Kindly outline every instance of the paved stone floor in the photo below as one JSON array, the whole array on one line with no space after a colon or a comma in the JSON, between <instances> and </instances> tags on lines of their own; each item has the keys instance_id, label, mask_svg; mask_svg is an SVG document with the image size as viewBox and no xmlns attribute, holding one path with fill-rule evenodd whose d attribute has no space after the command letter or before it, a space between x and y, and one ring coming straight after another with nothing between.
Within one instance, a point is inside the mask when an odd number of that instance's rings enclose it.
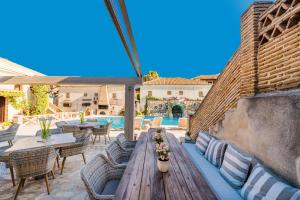
<instances>
[{"instance_id":1,"label":"paved stone floor","mask_svg":"<svg viewBox=\"0 0 300 200\"><path fill-rule=\"evenodd\" d=\"M55 175L55 179L49 178L50 192L52 193L49 195L47 194L46 187L43 179L41 180L36 180L32 179L25 182L25 186L22 189L18 197L19 200L31 200L35 199L40 200L40 199L55 200L69 200L67 199L78 200L85 199L86 195L85 188L82 181L80 177L80 170L84 165L81 155L69 157L66 161L63 175L60 175L60 170L56 167ZM0 200L8 200L13 199L14 194L17 188L12 186L9 170L4 167L3 163L0 163ZM103 138L99 143L98 138L95 145L90 144L86 154L87 163L92 157L100 153L104 153L105 144ZM185 131L181 130L169 130L178 138L184 135ZM113 139L121 131L112 131L111 135ZM18 132L19 136L24 134L21 134Z\"/></svg>"}]
</instances>

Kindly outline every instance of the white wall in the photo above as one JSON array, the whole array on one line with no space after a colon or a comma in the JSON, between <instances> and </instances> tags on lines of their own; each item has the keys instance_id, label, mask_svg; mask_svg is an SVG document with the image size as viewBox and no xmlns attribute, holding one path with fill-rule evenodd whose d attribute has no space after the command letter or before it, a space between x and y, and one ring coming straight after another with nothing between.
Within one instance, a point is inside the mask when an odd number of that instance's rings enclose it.
<instances>
[{"instance_id":1,"label":"white wall","mask_svg":"<svg viewBox=\"0 0 300 200\"><path fill-rule=\"evenodd\" d=\"M210 89L212 85L143 85L140 90L141 106L140 104L142 111L144 108L144 106L146 102L146 98L148 95L148 91L152 91L152 96L155 97L163 99L164 98L168 99L169 98L173 98L175 97L179 99L183 99L186 98L195 100L198 99L203 100L205 96L208 92ZM199 94L200 91L203 92L203 97L200 97ZM179 91L183 91L183 95L179 95ZM169 91L171 91L171 95L166 94Z\"/></svg>"}]
</instances>

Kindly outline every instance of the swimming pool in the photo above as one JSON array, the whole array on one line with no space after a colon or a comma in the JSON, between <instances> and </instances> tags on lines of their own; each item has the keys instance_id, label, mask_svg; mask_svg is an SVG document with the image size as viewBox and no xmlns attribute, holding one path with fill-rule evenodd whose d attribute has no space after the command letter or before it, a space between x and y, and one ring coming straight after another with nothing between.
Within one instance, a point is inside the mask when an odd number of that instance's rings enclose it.
<instances>
[{"instance_id":1,"label":"swimming pool","mask_svg":"<svg viewBox=\"0 0 300 200\"><path fill-rule=\"evenodd\" d=\"M116 116L118 117L97 117L98 122L100 122L100 124L105 124L109 121L112 121L112 128L117 129L123 129L124 127L125 121L124 117L120 116ZM162 124L164 126L178 126L178 118L163 117ZM152 116L144 116L143 119L148 119L152 121L155 118ZM76 121L78 121L77 119Z\"/></svg>"}]
</instances>

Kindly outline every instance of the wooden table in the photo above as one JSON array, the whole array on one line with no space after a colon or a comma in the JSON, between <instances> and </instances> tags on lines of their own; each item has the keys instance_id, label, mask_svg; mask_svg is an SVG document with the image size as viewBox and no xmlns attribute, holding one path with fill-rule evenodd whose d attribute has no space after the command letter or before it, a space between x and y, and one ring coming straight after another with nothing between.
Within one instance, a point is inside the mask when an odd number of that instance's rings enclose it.
<instances>
[{"instance_id":1,"label":"wooden table","mask_svg":"<svg viewBox=\"0 0 300 200\"><path fill-rule=\"evenodd\" d=\"M73 135L73 133L65 133L61 134L51 135L49 139L45 143L41 142L41 137L39 136L31 137L27 137L19 139L18 139L12 147L8 148L5 152L9 153L18 150L22 150L26 149L39 147L46 146L53 146L56 148L58 148L70 145L70 144L75 143L75 138Z\"/></svg>"},{"instance_id":2,"label":"wooden table","mask_svg":"<svg viewBox=\"0 0 300 200\"><path fill-rule=\"evenodd\" d=\"M214 200L216 198L203 177L197 169L185 151L174 136L169 133L163 133L166 142L169 146L171 151L169 163L169 171L166 173L162 173L158 171L156 158L157 159L153 137L154 133L142 133L136 145L135 149L122 178L116 193L115 199L118 200L165 200L163 199L172 200L183 200L187 199L204 200Z\"/></svg>"}]
</instances>

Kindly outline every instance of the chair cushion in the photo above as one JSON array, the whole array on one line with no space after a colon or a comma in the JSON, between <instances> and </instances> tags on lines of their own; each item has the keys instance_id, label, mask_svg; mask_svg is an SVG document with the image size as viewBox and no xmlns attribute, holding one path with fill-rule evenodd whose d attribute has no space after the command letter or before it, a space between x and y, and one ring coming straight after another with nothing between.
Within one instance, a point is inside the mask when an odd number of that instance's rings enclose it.
<instances>
[{"instance_id":1,"label":"chair cushion","mask_svg":"<svg viewBox=\"0 0 300 200\"><path fill-rule=\"evenodd\" d=\"M202 132L201 131L198 135L196 142L196 145L201 153L202 154L204 154L208 146L211 139L211 135L210 137L207 133Z\"/></svg>"},{"instance_id":2,"label":"chair cushion","mask_svg":"<svg viewBox=\"0 0 300 200\"><path fill-rule=\"evenodd\" d=\"M120 180L111 180L107 182L102 192L101 191L101 195L114 195L118 187Z\"/></svg>"},{"instance_id":3,"label":"chair cushion","mask_svg":"<svg viewBox=\"0 0 300 200\"><path fill-rule=\"evenodd\" d=\"M292 187L280 181L272 175L266 171L262 165L258 164L257 164L252 171L247 181L244 185L241 191L241 195L247 200L260 199L264 199L285 200L299 200L300 198L300 190Z\"/></svg>"},{"instance_id":4,"label":"chair cushion","mask_svg":"<svg viewBox=\"0 0 300 200\"><path fill-rule=\"evenodd\" d=\"M243 186L247 178L249 171L252 159L250 156L246 155L242 152L236 147L232 145L228 145L227 149L226 150L220 171L221 175L234 187L239 188Z\"/></svg>"},{"instance_id":5,"label":"chair cushion","mask_svg":"<svg viewBox=\"0 0 300 200\"><path fill-rule=\"evenodd\" d=\"M187 143L183 143L184 148L195 165L205 179L212 190L217 197L221 200L242 200L241 196L240 195L240 191L234 188L223 178L219 172L219 169L217 168L213 165L207 160L206 160L204 156L200 154L198 149L195 144Z\"/></svg>"},{"instance_id":6,"label":"chair cushion","mask_svg":"<svg viewBox=\"0 0 300 200\"><path fill-rule=\"evenodd\" d=\"M224 153L226 149L227 144L225 142L218 140L214 138L211 138L209 144L205 153L205 158L209 161L214 165L219 168L221 166Z\"/></svg>"}]
</instances>

